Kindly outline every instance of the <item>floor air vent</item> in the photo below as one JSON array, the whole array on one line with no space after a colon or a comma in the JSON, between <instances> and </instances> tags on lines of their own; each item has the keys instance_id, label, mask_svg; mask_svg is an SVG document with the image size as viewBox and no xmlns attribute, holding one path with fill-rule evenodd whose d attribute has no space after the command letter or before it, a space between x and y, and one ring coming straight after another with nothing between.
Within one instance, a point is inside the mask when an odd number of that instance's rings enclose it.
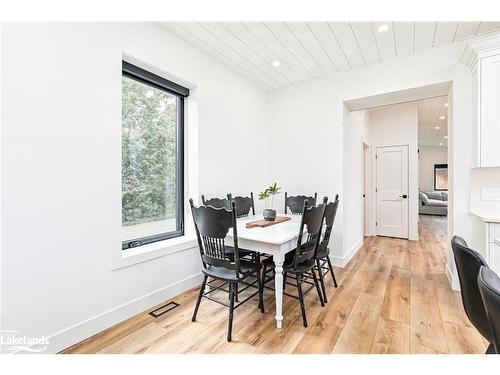
<instances>
[{"instance_id":1,"label":"floor air vent","mask_svg":"<svg viewBox=\"0 0 500 375\"><path fill-rule=\"evenodd\" d=\"M170 302L148 313L152 316L152 317L157 318L166 313L180 306L178 303L174 302Z\"/></svg>"}]
</instances>

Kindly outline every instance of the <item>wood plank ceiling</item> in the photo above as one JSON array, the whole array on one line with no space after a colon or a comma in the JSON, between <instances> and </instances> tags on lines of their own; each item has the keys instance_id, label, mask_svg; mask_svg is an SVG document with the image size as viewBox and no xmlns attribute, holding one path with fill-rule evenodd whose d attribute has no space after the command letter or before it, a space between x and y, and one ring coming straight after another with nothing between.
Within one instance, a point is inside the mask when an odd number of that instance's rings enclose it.
<instances>
[{"instance_id":1,"label":"wood plank ceiling","mask_svg":"<svg viewBox=\"0 0 500 375\"><path fill-rule=\"evenodd\" d=\"M447 139L448 133L447 129L448 113L448 96L442 96L440 97L430 98L418 101L418 142L419 146L428 146L447 147Z\"/></svg>"},{"instance_id":2,"label":"wood plank ceiling","mask_svg":"<svg viewBox=\"0 0 500 375\"><path fill-rule=\"evenodd\" d=\"M270 90L315 77L321 77L438 47L471 38L487 32L500 29L500 22L183 22L179 23L161 23L163 27L212 56L217 60L265 90Z\"/></svg>"}]
</instances>

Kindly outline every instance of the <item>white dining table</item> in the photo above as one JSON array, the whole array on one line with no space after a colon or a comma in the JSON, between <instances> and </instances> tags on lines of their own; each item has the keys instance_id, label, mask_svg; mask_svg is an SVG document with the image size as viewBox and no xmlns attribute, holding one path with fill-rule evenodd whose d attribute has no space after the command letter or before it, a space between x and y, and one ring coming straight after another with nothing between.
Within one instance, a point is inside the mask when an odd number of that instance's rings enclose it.
<instances>
[{"instance_id":1,"label":"white dining table","mask_svg":"<svg viewBox=\"0 0 500 375\"><path fill-rule=\"evenodd\" d=\"M272 255L275 265L275 274L276 324L277 328L282 328L283 317L282 312L283 290L283 263L285 258L285 254L296 248L300 226L301 219L301 215L290 215L278 214L278 216L287 216L292 218L290 220L265 227L246 228L246 223L262 219L262 215L248 216L237 220L237 230L238 244L239 248L250 250L260 253ZM228 240L232 241L233 237L232 232L228 232Z\"/></svg>"}]
</instances>

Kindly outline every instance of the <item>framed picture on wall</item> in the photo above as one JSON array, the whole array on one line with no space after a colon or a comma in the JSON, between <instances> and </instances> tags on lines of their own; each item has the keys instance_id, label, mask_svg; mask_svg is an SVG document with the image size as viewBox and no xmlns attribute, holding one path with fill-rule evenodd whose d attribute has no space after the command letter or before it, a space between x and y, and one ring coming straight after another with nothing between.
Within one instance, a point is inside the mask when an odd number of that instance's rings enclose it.
<instances>
[{"instance_id":1,"label":"framed picture on wall","mask_svg":"<svg viewBox=\"0 0 500 375\"><path fill-rule=\"evenodd\" d=\"M446 164L434 164L434 190L439 191L447 191L448 189L448 165Z\"/></svg>"}]
</instances>

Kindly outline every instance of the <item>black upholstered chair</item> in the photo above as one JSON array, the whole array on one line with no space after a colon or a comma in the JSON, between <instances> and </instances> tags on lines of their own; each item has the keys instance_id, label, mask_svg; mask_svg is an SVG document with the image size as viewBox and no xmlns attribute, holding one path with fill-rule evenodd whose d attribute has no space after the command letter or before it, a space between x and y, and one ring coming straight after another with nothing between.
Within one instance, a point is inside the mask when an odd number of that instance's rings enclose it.
<instances>
[{"instance_id":1,"label":"black upholstered chair","mask_svg":"<svg viewBox=\"0 0 500 375\"><path fill-rule=\"evenodd\" d=\"M237 218L249 216L251 210L253 216L255 214L254 199L253 192L251 192L249 197L236 196L234 197L230 194L227 195L228 200L230 201L234 200L236 203L236 212Z\"/></svg>"},{"instance_id":2,"label":"black upholstered chair","mask_svg":"<svg viewBox=\"0 0 500 375\"><path fill-rule=\"evenodd\" d=\"M494 271L486 267L481 267L478 276L478 285L489 323L494 348L496 354L500 354L500 279Z\"/></svg>"},{"instance_id":3,"label":"black upholstered chair","mask_svg":"<svg viewBox=\"0 0 500 375\"><path fill-rule=\"evenodd\" d=\"M229 307L229 315L227 341L231 341L232 333L233 311L254 296L259 294L259 307L264 313L264 305L262 296L261 265L258 257L253 261L240 259L238 243L235 203L232 202L231 211L224 208L215 208L210 205L195 207L191 198L190 202L202 263L202 272L204 276L192 318L195 322L202 297L204 297L223 305ZM239 284L246 286L238 291L241 292L251 287L256 288L257 292L252 294L241 302L235 305L237 290ZM216 290L222 290L229 293L229 305L214 298L210 294ZM229 229L233 229L233 246L229 246L224 242ZM220 281L221 285L210 285L210 291L204 291L209 278ZM249 276L255 277L255 281L251 282L246 281ZM223 288L229 284L229 291Z\"/></svg>"},{"instance_id":4,"label":"black upholstered chair","mask_svg":"<svg viewBox=\"0 0 500 375\"><path fill-rule=\"evenodd\" d=\"M211 206L215 208L226 208L227 210L231 210L231 201L230 199L222 198L217 198L215 197L210 199L206 199L204 195L201 196L202 202L202 204L206 206Z\"/></svg>"},{"instance_id":5,"label":"black upholstered chair","mask_svg":"<svg viewBox=\"0 0 500 375\"><path fill-rule=\"evenodd\" d=\"M327 297L324 280L325 276L330 272L335 287L338 286L330 259L329 255L330 253L329 243L338 206L339 202L339 197L337 193L334 201L327 204L325 208L324 219L324 229L323 236L319 243L317 252L315 256L316 265L316 269L319 273L324 302L327 303ZM326 200L323 201L326 205Z\"/></svg>"},{"instance_id":6,"label":"black upholstered chair","mask_svg":"<svg viewBox=\"0 0 500 375\"><path fill-rule=\"evenodd\" d=\"M314 197L312 196L296 195L298 196L288 196L288 192L285 192L285 209L284 211L286 215L289 209L292 215L296 215L301 214L303 209L304 201L307 200L310 206L315 206L317 198L317 193L314 194Z\"/></svg>"},{"instance_id":7,"label":"black upholstered chair","mask_svg":"<svg viewBox=\"0 0 500 375\"><path fill-rule=\"evenodd\" d=\"M488 266L483 257L477 252L469 248L465 240L458 236L454 236L451 241L456 266L460 284L462 300L465 312L468 318L481 335L490 343L486 353L494 353L494 347L492 343L492 336L491 331L477 282L480 268Z\"/></svg>"},{"instance_id":8,"label":"black upholstered chair","mask_svg":"<svg viewBox=\"0 0 500 375\"><path fill-rule=\"evenodd\" d=\"M297 287L298 293L298 297L284 292L285 295L299 299L300 303L304 327L308 326L306 315L304 300L304 294L308 293L315 286L319 297L321 305L324 306L323 298L315 271L315 261L314 256L316 252L321 232L321 227L325 208L325 204L309 207L307 199L303 203L302 216L297 243L297 247L286 255L283 265L284 283L287 284L286 277L289 273L295 276L296 284L288 283ZM264 285L273 279L273 276L267 277L268 269L274 273L274 269L275 265L272 258L268 258L263 261L263 283ZM302 284L305 283L313 285L307 290L303 291ZM304 235L307 237L303 242ZM304 234L304 228L306 228L306 233ZM312 277L313 283L309 281Z\"/></svg>"}]
</instances>

